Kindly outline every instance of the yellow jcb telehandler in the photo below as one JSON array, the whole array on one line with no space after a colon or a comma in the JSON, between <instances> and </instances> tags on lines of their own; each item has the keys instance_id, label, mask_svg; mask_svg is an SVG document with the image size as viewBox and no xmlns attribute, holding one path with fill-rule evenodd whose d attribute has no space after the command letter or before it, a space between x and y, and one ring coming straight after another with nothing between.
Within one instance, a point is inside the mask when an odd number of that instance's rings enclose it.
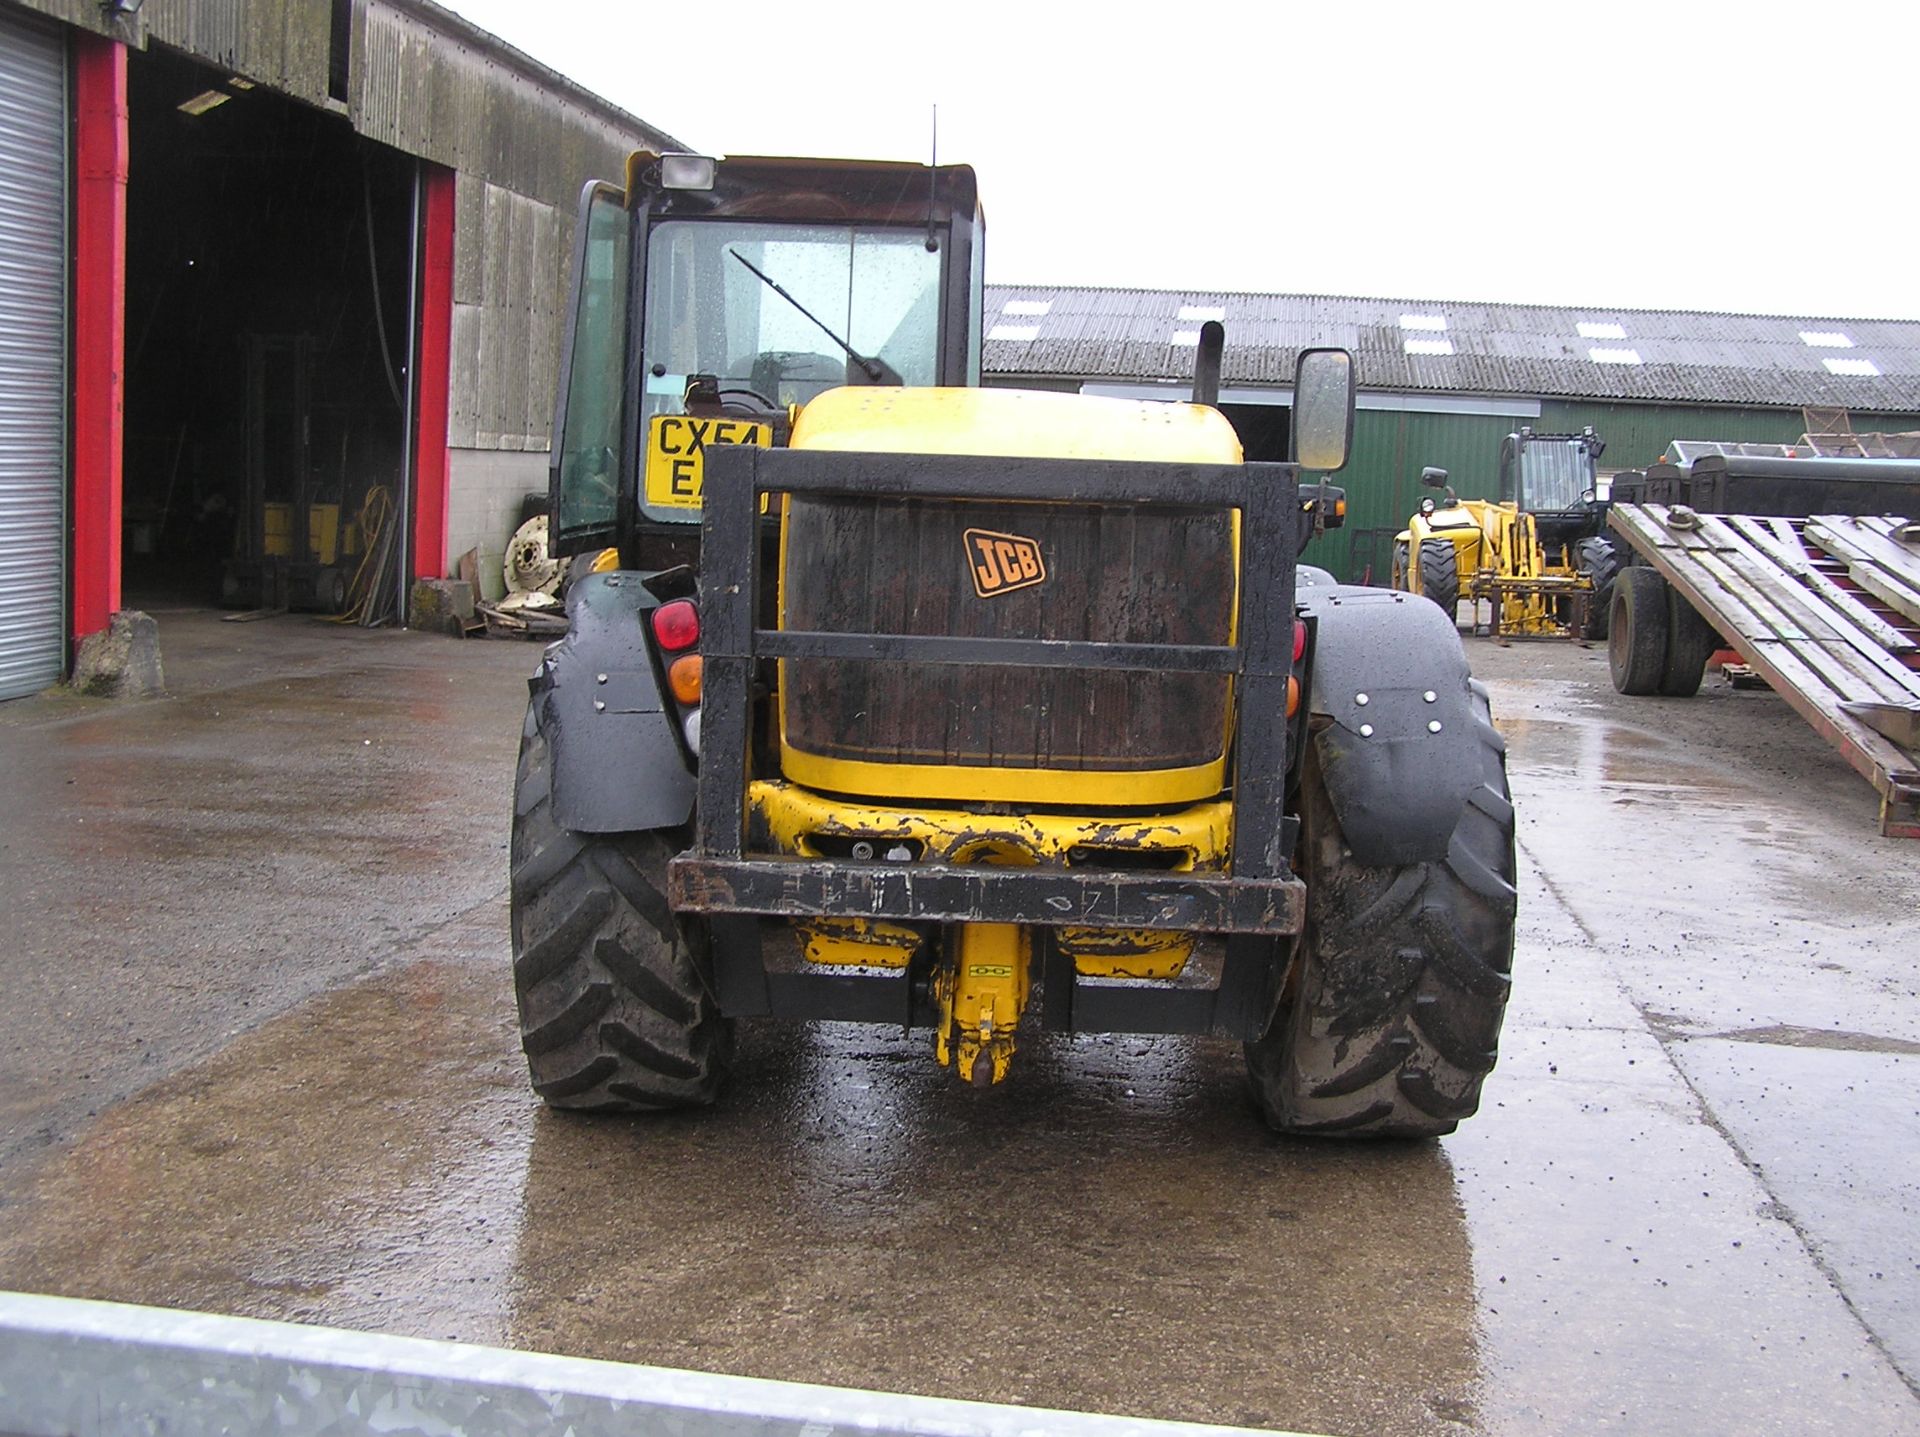
<instances>
[{"instance_id":1,"label":"yellow jcb telehandler","mask_svg":"<svg viewBox=\"0 0 1920 1437\"><path fill-rule=\"evenodd\" d=\"M1196 403L1151 403L980 388L983 223L966 167L636 154L623 187L589 186L579 222L572 311L551 468L556 549L619 548L621 565L571 586L568 631L533 676L515 789L510 904L521 1035L535 1091L557 1108L636 1111L704 1104L718 1093L738 1018L839 1019L932 1030L934 1056L969 1084L999 1084L1037 1031L1202 1034L1241 1041L1263 1114L1280 1129L1362 1136L1443 1134L1475 1109L1502 1023L1514 934L1514 828L1501 742L1454 633L1432 606L1382 590L1295 585L1297 550L1338 503L1320 476L1343 466L1352 431L1353 365L1338 349L1300 354L1292 415L1295 464L1250 464L1217 408L1220 326L1197 350Z\"/></svg>"},{"instance_id":2,"label":"yellow jcb telehandler","mask_svg":"<svg viewBox=\"0 0 1920 1437\"><path fill-rule=\"evenodd\" d=\"M1489 605L1489 631L1497 637L1606 636L1610 590L1620 562L1606 529L1604 484L1595 467L1605 445L1589 426L1579 434L1537 434L1525 426L1502 441L1499 500L1457 499L1444 468L1424 468L1421 484L1441 491L1439 497L1425 497L1394 545L1392 588L1427 596L1453 617L1462 598L1472 603L1476 628L1482 601Z\"/></svg>"}]
</instances>

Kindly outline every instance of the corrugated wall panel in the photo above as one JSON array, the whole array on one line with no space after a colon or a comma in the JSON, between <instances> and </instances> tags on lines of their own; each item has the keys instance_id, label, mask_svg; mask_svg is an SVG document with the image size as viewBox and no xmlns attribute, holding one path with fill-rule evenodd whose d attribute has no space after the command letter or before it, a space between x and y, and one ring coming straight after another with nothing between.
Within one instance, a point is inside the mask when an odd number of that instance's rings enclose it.
<instances>
[{"instance_id":1,"label":"corrugated wall panel","mask_svg":"<svg viewBox=\"0 0 1920 1437\"><path fill-rule=\"evenodd\" d=\"M1428 464L1447 469L1455 491L1465 498L1497 498L1499 442L1524 423L1541 432L1576 432L1589 423L1607 443L1602 468L1640 467L1657 459L1670 440L1684 438L1790 443L1801 436L1804 426L1799 410L1545 400L1538 418L1461 415L1362 410L1356 417L1353 459L1337 480L1348 489L1348 523L1311 544L1303 557L1349 582L1361 582L1371 564L1375 581L1385 583L1392 535L1404 526L1423 496L1418 474ZM1920 415L1861 415L1853 417L1857 432L1920 430Z\"/></svg>"},{"instance_id":2,"label":"corrugated wall panel","mask_svg":"<svg viewBox=\"0 0 1920 1437\"><path fill-rule=\"evenodd\" d=\"M456 206L456 281L449 434L455 446L510 450L544 450L548 444L560 345L571 215L497 185L473 180L474 198Z\"/></svg>"},{"instance_id":3,"label":"corrugated wall panel","mask_svg":"<svg viewBox=\"0 0 1920 1437\"><path fill-rule=\"evenodd\" d=\"M685 148L669 136L642 123L447 13L401 0L365 0L348 101L356 130L368 137L565 210L570 217L581 185L592 177L621 182L626 154L639 147Z\"/></svg>"},{"instance_id":4,"label":"corrugated wall panel","mask_svg":"<svg viewBox=\"0 0 1920 1437\"><path fill-rule=\"evenodd\" d=\"M210 63L318 105L327 103L332 0L195 0L187 4L156 4L141 11L151 37Z\"/></svg>"},{"instance_id":5,"label":"corrugated wall panel","mask_svg":"<svg viewBox=\"0 0 1920 1437\"><path fill-rule=\"evenodd\" d=\"M58 680L64 671L65 519L67 396L66 366L67 144L66 49L58 27L11 11L0 11L0 699L30 693Z\"/></svg>"},{"instance_id":6,"label":"corrugated wall panel","mask_svg":"<svg viewBox=\"0 0 1920 1437\"><path fill-rule=\"evenodd\" d=\"M1688 438L1743 442L1792 443L1801 437L1805 427L1800 410L1707 406L1671 406L1550 401L1543 404L1541 416L1533 426L1545 432L1573 432L1590 423L1607 445L1601 467L1612 469L1642 467L1658 459L1669 441ZM1883 431L1894 432L1920 429L1920 416L1854 414L1855 432Z\"/></svg>"}]
</instances>

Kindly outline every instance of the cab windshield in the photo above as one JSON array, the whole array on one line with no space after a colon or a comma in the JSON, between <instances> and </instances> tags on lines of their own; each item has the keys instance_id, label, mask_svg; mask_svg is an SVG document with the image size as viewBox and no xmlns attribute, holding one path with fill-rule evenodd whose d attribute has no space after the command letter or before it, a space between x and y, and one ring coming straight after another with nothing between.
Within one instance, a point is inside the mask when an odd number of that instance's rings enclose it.
<instances>
[{"instance_id":1,"label":"cab windshield","mask_svg":"<svg viewBox=\"0 0 1920 1437\"><path fill-rule=\"evenodd\" d=\"M1567 511L1580 507L1587 491L1594 487L1594 463L1587 449L1580 443L1527 444L1521 451L1521 509L1545 513Z\"/></svg>"},{"instance_id":2,"label":"cab windshield","mask_svg":"<svg viewBox=\"0 0 1920 1437\"><path fill-rule=\"evenodd\" d=\"M937 378L941 254L927 251L923 231L846 225L789 224L722 220L663 221L650 232L647 251L642 420L679 410L689 374L717 375L723 400L782 409L849 381L849 357L820 326L830 330L863 357L883 361L908 385L931 385ZM767 281L777 284L821 323L815 324Z\"/></svg>"}]
</instances>

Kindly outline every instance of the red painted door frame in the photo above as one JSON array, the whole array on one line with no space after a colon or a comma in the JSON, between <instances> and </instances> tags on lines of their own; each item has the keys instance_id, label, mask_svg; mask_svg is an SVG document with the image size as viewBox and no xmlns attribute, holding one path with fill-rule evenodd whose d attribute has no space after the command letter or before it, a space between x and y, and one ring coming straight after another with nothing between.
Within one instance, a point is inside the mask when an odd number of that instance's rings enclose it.
<instances>
[{"instance_id":1,"label":"red painted door frame","mask_svg":"<svg viewBox=\"0 0 1920 1437\"><path fill-rule=\"evenodd\" d=\"M72 31L75 135L72 280L72 385L71 507L73 540L71 630L75 639L103 630L121 602L122 484L128 144L127 50L119 43L77 29Z\"/></svg>"},{"instance_id":2,"label":"red painted door frame","mask_svg":"<svg viewBox=\"0 0 1920 1437\"><path fill-rule=\"evenodd\" d=\"M447 527L450 486L448 432L454 252L454 171L422 161L420 168L422 251L415 375L416 430L414 464L413 578L445 578L447 567Z\"/></svg>"}]
</instances>

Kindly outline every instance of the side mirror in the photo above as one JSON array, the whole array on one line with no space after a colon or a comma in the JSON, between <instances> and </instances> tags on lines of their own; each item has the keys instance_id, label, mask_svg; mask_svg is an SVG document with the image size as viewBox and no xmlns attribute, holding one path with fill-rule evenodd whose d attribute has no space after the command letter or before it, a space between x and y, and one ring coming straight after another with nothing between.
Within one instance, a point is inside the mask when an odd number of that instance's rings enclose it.
<instances>
[{"instance_id":1,"label":"side mirror","mask_svg":"<svg viewBox=\"0 0 1920 1437\"><path fill-rule=\"evenodd\" d=\"M1342 349L1317 348L1300 351L1295 377L1292 416L1292 459L1302 468L1323 473L1337 472L1348 463L1353 435L1356 384L1352 356Z\"/></svg>"},{"instance_id":2,"label":"side mirror","mask_svg":"<svg viewBox=\"0 0 1920 1437\"><path fill-rule=\"evenodd\" d=\"M1448 481L1448 471L1442 468L1428 466L1421 471L1420 481L1423 486L1439 489L1445 489Z\"/></svg>"}]
</instances>

